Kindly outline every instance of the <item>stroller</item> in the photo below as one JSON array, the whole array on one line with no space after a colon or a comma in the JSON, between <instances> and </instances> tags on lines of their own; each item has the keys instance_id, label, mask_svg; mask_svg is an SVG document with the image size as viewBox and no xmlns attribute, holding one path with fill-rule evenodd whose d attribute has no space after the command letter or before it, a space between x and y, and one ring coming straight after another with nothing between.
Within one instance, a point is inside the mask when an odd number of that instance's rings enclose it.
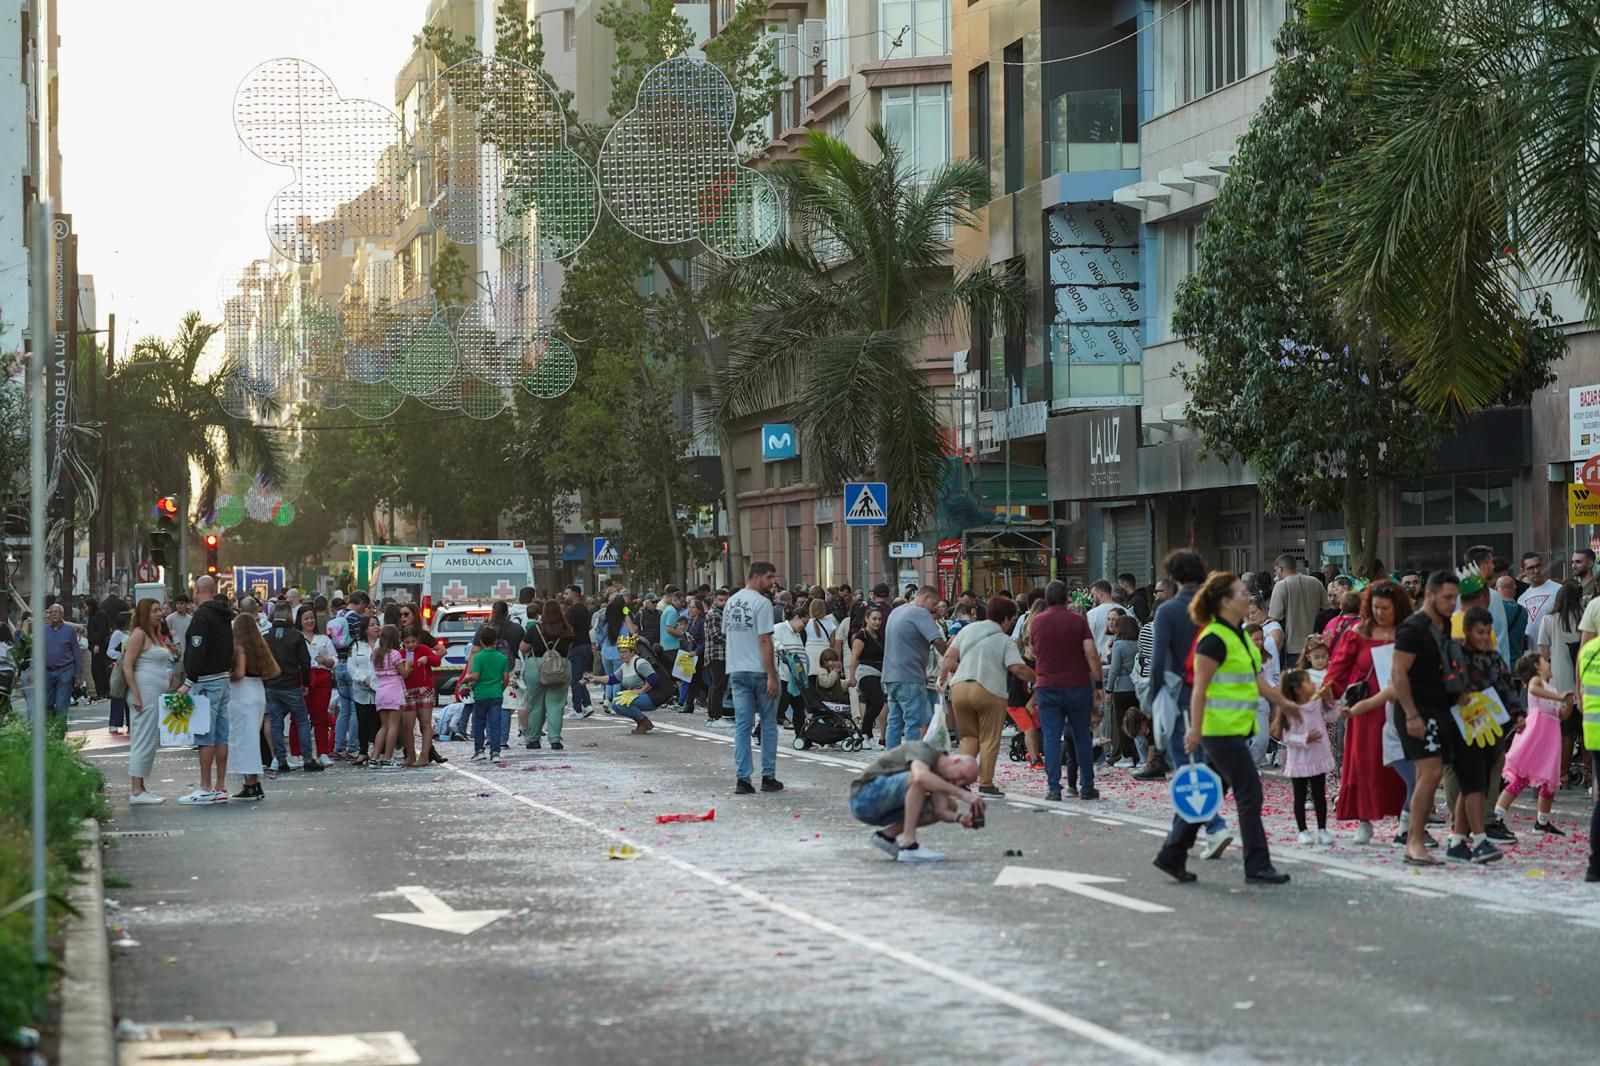
<instances>
[{"instance_id":1,"label":"stroller","mask_svg":"<svg viewBox=\"0 0 1600 1066\"><path fill-rule=\"evenodd\" d=\"M849 705L823 701L809 675L810 664L807 654L803 650L783 649L780 653L780 661L786 675L789 695L802 703L804 719L792 742L796 749L807 750L814 746L838 746L847 751L860 751L866 738L851 714Z\"/></svg>"}]
</instances>

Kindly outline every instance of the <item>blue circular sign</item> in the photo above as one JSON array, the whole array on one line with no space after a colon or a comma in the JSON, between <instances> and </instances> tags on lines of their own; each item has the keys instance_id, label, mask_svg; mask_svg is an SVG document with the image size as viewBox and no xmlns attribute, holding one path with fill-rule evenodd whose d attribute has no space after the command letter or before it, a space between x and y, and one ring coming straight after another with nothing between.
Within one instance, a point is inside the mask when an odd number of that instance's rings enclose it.
<instances>
[{"instance_id":1,"label":"blue circular sign","mask_svg":"<svg viewBox=\"0 0 1600 1066\"><path fill-rule=\"evenodd\" d=\"M1173 776L1170 786L1171 801L1176 814L1184 820L1193 823L1205 823L1215 817L1221 806L1223 797L1223 788L1221 779L1217 772L1207 765L1191 762L1177 769Z\"/></svg>"}]
</instances>

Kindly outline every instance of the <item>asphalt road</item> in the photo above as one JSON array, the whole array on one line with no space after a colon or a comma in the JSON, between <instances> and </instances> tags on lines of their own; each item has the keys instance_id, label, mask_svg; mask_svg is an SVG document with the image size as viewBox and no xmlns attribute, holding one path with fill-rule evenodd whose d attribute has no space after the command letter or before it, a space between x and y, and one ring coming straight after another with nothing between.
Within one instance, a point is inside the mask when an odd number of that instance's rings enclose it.
<instances>
[{"instance_id":1,"label":"asphalt road","mask_svg":"<svg viewBox=\"0 0 1600 1066\"><path fill-rule=\"evenodd\" d=\"M270 1023L284 1035L401 1031L424 1063L1154 1063L1496 1063L1511 1060L1577 1061L1589 1057L1600 1013L1593 996L1600 888L1582 883L1585 823L1577 794L1562 794L1563 840L1534 839L1527 809L1511 820L1524 842L1498 866L1407 870L1395 848L1351 846L1346 825L1334 849L1296 847L1284 783L1269 781L1267 817L1277 862L1294 876L1284 888L1245 886L1237 849L1218 862L1192 862L1201 881L1180 887L1150 866L1165 819L1162 789L1107 773L1101 802L1044 803L1042 777L1003 763L1000 780L1010 791L978 833L942 827L924 838L950 861L917 867L888 862L844 808L847 780L868 756L780 749L784 794L732 795L731 736L693 716L664 714L654 735L633 736L614 718L567 723L568 751L516 752L503 767L468 763L469 745L447 745L448 767L383 774L344 768L268 782L266 802L186 809L170 802L197 778L192 752L161 752L151 787L171 798L163 807L127 807L121 745L107 745L101 718L85 735L115 788L107 873L128 883L112 888L117 1015L142 1024L196 1019ZM507 911L467 935L374 918L432 906L420 886L457 911ZM1089 896L1033 881L1071 874L1117 879L1088 885ZM711 810L715 821L657 825L657 814ZM631 860L606 857L620 843L637 849Z\"/></svg>"}]
</instances>

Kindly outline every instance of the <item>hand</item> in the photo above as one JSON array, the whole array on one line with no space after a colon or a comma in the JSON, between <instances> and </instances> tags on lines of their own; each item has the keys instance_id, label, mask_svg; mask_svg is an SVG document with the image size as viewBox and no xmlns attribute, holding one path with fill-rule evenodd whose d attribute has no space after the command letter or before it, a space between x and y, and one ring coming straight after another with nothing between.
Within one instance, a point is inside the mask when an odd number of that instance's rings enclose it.
<instances>
[{"instance_id":1,"label":"hand","mask_svg":"<svg viewBox=\"0 0 1600 1066\"><path fill-rule=\"evenodd\" d=\"M1184 748L1186 753L1192 755L1200 746L1201 739L1198 730L1191 727L1186 733L1184 741Z\"/></svg>"},{"instance_id":2,"label":"hand","mask_svg":"<svg viewBox=\"0 0 1600 1066\"><path fill-rule=\"evenodd\" d=\"M980 797L973 797L969 802L968 822L970 822L970 816L975 814L982 816L986 810L986 802Z\"/></svg>"},{"instance_id":3,"label":"hand","mask_svg":"<svg viewBox=\"0 0 1600 1066\"><path fill-rule=\"evenodd\" d=\"M1307 742L1313 744L1317 743L1323 739L1323 731L1314 729L1307 734Z\"/></svg>"},{"instance_id":4,"label":"hand","mask_svg":"<svg viewBox=\"0 0 1600 1066\"><path fill-rule=\"evenodd\" d=\"M1406 719L1405 724L1405 729L1408 735L1417 740L1423 740L1426 730L1426 724L1420 715L1414 715Z\"/></svg>"},{"instance_id":5,"label":"hand","mask_svg":"<svg viewBox=\"0 0 1600 1066\"><path fill-rule=\"evenodd\" d=\"M778 694L778 684L775 676L769 674L767 678L766 693L769 698L776 698Z\"/></svg>"},{"instance_id":6,"label":"hand","mask_svg":"<svg viewBox=\"0 0 1600 1066\"><path fill-rule=\"evenodd\" d=\"M957 820L962 827L969 829L973 828L973 820L971 812L960 816Z\"/></svg>"}]
</instances>

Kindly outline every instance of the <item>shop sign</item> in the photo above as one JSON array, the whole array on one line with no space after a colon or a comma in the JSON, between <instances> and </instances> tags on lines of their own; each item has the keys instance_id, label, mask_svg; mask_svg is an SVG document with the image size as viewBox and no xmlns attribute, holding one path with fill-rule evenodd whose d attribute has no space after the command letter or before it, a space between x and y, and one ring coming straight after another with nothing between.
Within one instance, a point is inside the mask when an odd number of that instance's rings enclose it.
<instances>
[{"instance_id":1,"label":"shop sign","mask_svg":"<svg viewBox=\"0 0 1600 1066\"><path fill-rule=\"evenodd\" d=\"M1130 495L1137 490L1138 426L1139 408L1130 406L1104 409L1051 418L1047 426L1047 460L1050 498L1057 500L1102 499Z\"/></svg>"},{"instance_id":2,"label":"shop sign","mask_svg":"<svg viewBox=\"0 0 1600 1066\"><path fill-rule=\"evenodd\" d=\"M1569 526L1592 525L1600 525L1600 493L1593 492L1582 484L1570 484L1569 488L1568 501Z\"/></svg>"},{"instance_id":3,"label":"shop sign","mask_svg":"<svg viewBox=\"0 0 1600 1066\"><path fill-rule=\"evenodd\" d=\"M1569 388L1569 459L1575 462L1582 461L1600 453L1600 385Z\"/></svg>"}]
</instances>

